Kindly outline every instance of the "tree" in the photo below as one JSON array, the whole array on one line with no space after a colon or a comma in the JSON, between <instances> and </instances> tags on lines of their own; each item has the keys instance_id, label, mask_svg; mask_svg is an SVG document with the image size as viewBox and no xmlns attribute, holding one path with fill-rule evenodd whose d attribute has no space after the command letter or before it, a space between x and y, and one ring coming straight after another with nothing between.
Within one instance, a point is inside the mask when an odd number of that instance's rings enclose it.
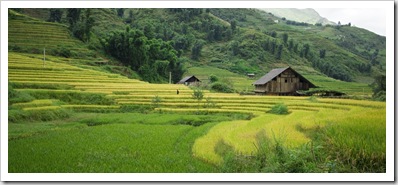
<instances>
[{"instance_id":1,"label":"tree","mask_svg":"<svg viewBox=\"0 0 398 185\"><path fill-rule=\"evenodd\" d=\"M270 36L276 38L277 36L277 32L273 31L270 33Z\"/></svg>"},{"instance_id":2,"label":"tree","mask_svg":"<svg viewBox=\"0 0 398 185\"><path fill-rule=\"evenodd\" d=\"M129 10L129 15L127 19L125 19L125 22L128 23L132 23L133 19L133 11L131 10Z\"/></svg>"},{"instance_id":3,"label":"tree","mask_svg":"<svg viewBox=\"0 0 398 185\"><path fill-rule=\"evenodd\" d=\"M287 33L283 33L282 36L283 41L285 45L287 45L288 39L288 34Z\"/></svg>"},{"instance_id":4,"label":"tree","mask_svg":"<svg viewBox=\"0 0 398 185\"><path fill-rule=\"evenodd\" d=\"M370 86L372 87L373 91L373 97L377 97L378 95L379 94L384 92L385 95L386 87L386 76L384 75L378 75L380 76L376 76L374 81Z\"/></svg>"},{"instance_id":5,"label":"tree","mask_svg":"<svg viewBox=\"0 0 398 185\"><path fill-rule=\"evenodd\" d=\"M195 89L194 90L192 96L192 98L197 100L198 102L198 110L199 108L201 99L202 100L204 96L204 95L203 91L201 89L197 88Z\"/></svg>"},{"instance_id":6,"label":"tree","mask_svg":"<svg viewBox=\"0 0 398 185\"><path fill-rule=\"evenodd\" d=\"M218 81L220 79L215 75L211 74L209 77L210 84L211 83L213 83Z\"/></svg>"},{"instance_id":7,"label":"tree","mask_svg":"<svg viewBox=\"0 0 398 185\"><path fill-rule=\"evenodd\" d=\"M153 97L152 100L152 104L154 108L158 108L159 107L162 100L161 99L158 95L157 95Z\"/></svg>"},{"instance_id":8,"label":"tree","mask_svg":"<svg viewBox=\"0 0 398 185\"><path fill-rule=\"evenodd\" d=\"M322 49L318 52L320 52L320 58L325 58L326 54L326 50L324 49Z\"/></svg>"},{"instance_id":9,"label":"tree","mask_svg":"<svg viewBox=\"0 0 398 185\"><path fill-rule=\"evenodd\" d=\"M274 38L270 43L270 51L273 55L275 53L276 47L276 41Z\"/></svg>"},{"instance_id":10,"label":"tree","mask_svg":"<svg viewBox=\"0 0 398 185\"><path fill-rule=\"evenodd\" d=\"M51 22L61 22L61 20L63 12L61 9L53 8L51 9L50 10L50 15L48 21Z\"/></svg>"},{"instance_id":11,"label":"tree","mask_svg":"<svg viewBox=\"0 0 398 185\"><path fill-rule=\"evenodd\" d=\"M235 19L234 18L231 22L231 28L233 32L236 30L236 25L237 23Z\"/></svg>"},{"instance_id":12,"label":"tree","mask_svg":"<svg viewBox=\"0 0 398 185\"><path fill-rule=\"evenodd\" d=\"M238 55L240 51L239 46L239 42L234 40L232 42L231 40L230 46L232 53L232 55L236 56L237 55Z\"/></svg>"},{"instance_id":13,"label":"tree","mask_svg":"<svg viewBox=\"0 0 398 185\"><path fill-rule=\"evenodd\" d=\"M281 59L282 55L283 45L282 44L278 46L278 49L276 55L276 59L279 59L277 60Z\"/></svg>"},{"instance_id":14,"label":"tree","mask_svg":"<svg viewBox=\"0 0 398 185\"><path fill-rule=\"evenodd\" d=\"M308 43L306 43L305 45L304 43L303 50L303 57L307 58L310 50L310 47Z\"/></svg>"},{"instance_id":15,"label":"tree","mask_svg":"<svg viewBox=\"0 0 398 185\"><path fill-rule=\"evenodd\" d=\"M87 42L90 40L90 35L92 28L93 27L95 23L94 19L91 15L91 9L86 9L85 14L85 19L84 17L85 22L84 29L84 33L85 35L83 40Z\"/></svg>"},{"instance_id":16,"label":"tree","mask_svg":"<svg viewBox=\"0 0 398 185\"><path fill-rule=\"evenodd\" d=\"M124 64L131 67L131 68L139 73L144 80L151 82L165 82L169 77L169 72L172 72L172 78L174 82L179 79L180 79L184 71L181 63L177 61L177 52L173 47L173 43L169 41L167 42L160 39L149 39L139 30L131 29L127 26L125 31L119 31L110 33L109 36L101 40L101 44L102 44L106 53L118 59Z\"/></svg>"},{"instance_id":17,"label":"tree","mask_svg":"<svg viewBox=\"0 0 398 185\"><path fill-rule=\"evenodd\" d=\"M117 11L117 15L122 18L123 18L124 12L125 9L123 8L118 8Z\"/></svg>"},{"instance_id":18,"label":"tree","mask_svg":"<svg viewBox=\"0 0 398 185\"><path fill-rule=\"evenodd\" d=\"M91 9L68 9L67 12L67 19L70 25L69 28L74 36L81 40L87 43L90 39L90 33L95 22L92 16L91 15ZM83 10L85 15L81 15Z\"/></svg>"},{"instance_id":19,"label":"tree","mask_svg":"<svg viewBox=\"0 0 398 185\"><path fill-rule=\"evenodd\" d=\"M76 23L79 21L80 17L81 9L77 8L71 8L67 9L67 20L70 26L69 28L72 30L74 29Z\"/></svg>"},{"instance_id":20,"label":"tree","mask_svg":"<svg viewBox=\"0 0 398 185\"><path fill-rule=\"evenodd\" d=\"M292 51L294 46L294 40L290 39L289 41L288 48L289 51Z\"/></svg>"},{"instance_id":21,"label":"tree","mask_svg":"<svg viewBox=\"0 0 398 185\"><path fill-rule=\"evenodd\" d=\"M191 57L194 60L198 60L200 56L201 50L203 46L204 42L202 40L198 40L198 42L197 40L192 48Z\"/></svg>"}]
</instances>

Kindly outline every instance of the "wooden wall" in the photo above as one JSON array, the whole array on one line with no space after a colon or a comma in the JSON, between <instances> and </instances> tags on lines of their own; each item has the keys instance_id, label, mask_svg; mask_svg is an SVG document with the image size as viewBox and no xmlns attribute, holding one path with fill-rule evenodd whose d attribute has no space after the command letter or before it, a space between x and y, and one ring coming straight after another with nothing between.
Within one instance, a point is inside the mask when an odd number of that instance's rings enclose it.
<instances>
[{"instance_id":1,"label":"wooden wall","mask_svg":"<svg viewBox=\"0 0 398 185\"><path fill-rule=\"evenodd\" d=\"M300 77L293 72L292 70L288 69L287 70L280 74L275 78L267 83L263 85L257 85L255 89L257 91L259 91L267 93L289 93L294 92L298 90L307 90L309 89L309 85L308 83L303 81L302 79L300 82Z\"/></svg>"}]
</instances>

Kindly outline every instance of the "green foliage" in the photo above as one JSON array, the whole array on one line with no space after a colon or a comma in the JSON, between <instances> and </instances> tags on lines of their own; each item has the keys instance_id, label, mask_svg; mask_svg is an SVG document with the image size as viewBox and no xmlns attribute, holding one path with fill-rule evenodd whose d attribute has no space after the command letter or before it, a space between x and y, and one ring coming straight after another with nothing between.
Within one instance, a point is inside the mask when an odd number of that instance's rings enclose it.
<instances>
[{"instance_id":1,"label":"green foliage","mask_svg":"<svg viewBox=\"0 0 398 185\"><path fill-rule=\"evenodd\" d=\"M122 18L123 18L125 9L123 8L118 8L117 11L117 15Z\"/></svg>"},{"instance_id":2,"label":"green foliage","mask_svg":"<svg viewBox=\"0 0 398 185\"><path fill-rule=\"evenodd\" d=\"M156 108L158 108L159 107L161 102L162 102L161 98L157 95L153 98L152 99L152 105Z\"/></svg>"},{"instance_id":3,"label":"green foliage","mask_svg":"<svg viewBox=\"0 0 398 185\"><path fill-rule=\"evenodd\" d=\"M210 97L206 97L206 101L204 107L207 108L213 108L217 107L217 103Z\"/></svg>"},{"instance_id":4,"label":"green foliage","mask_svg":"<svg viewBox=\"0 0 398 185\"><path fill-rule=\"evenodd\" d=\"M58 99L64 102L72 104L76 104L103 105L107 105L114 104L114 100L110 98L106 97L106 95L102 94L81 92L67 91L54 91L54 92L44 89L42 90L26 91L29 95L29 96L33 97L37 99Z\"/></svg>"},{"instance_id":5,"label":"green foliage","mask_svg":"<svg viewBox=\"0 0 398 185\"><path fill-rule=\"evenodd\" d=\"M217 167L192 157L192 146L196 139L203 135L216 124L207 122L219 122L225 120L232 120L230 115L197 115L177 114L152 114L130 113L110 113L106 114L92 113L81 114L77 113L61 124L57 121L49 122L29 122L29 124L10 124L10 160L13 164L9 172L88 172L147 172L151 173L170 172L220 172ZM42 155L46 152L46 158L38 157ZM133 162L127 159L134 157ZM87 127L87 125L94 126L96 127Z\"/></svg>"},{"instance_id":6,"label":"green foliage","mask_svg":"<svg viewBox=\"0 0 398 185\"><path fill-rule=\"evenodd\" d=\"M69 8L68 10L67 8L67 19L69 23L69 28L75 37L87 43L90 39L90 33L93 27L95 22L93 17L91 15L91 10L90 8L86 9L73 8Z\"/></svg>"},{"instance_id":7,"label":"green foliage","mask_svg":"<svg viewBox=\"0 0 398 185\"><path fill-rule=\"evenodd\" d=\"M213 83L219 81L219 78L215 75L211 74L209 77L210 84L211 83Z\"/></svg>"},{"instance_id":8,"label":"green foliage","mask_svg":"<svg viewBox=\"0 0 398 185\"><path fill-rule=\"evenodd\" d=\"M50 15L48 21L51 22L61 22L63 11L62 9L55 8L51 8L50 11Z\"/></svg>"},{"instance_id":9,"label":"green foliage","mask_svg":"<svg viewBox=\"0 0 398 185\"><path fill-rule=\"evenodd\" d=\"M281 141L266 135L264 131L260 131L257 135L256 140L256 154L252 155L241 155L233 152L230 147L224 147L224 154L220 154L224 156L224 162L222 168L222 172L237 173L265 173L269 172L276 173L307 173L312 172L312 173L328 171L318 166L322 159L318 159L319 156L325 157L319 151L320 147L315 147L311 144L295 149L289 149L283 146ZM218 146L219 150L223 147Z\"/></svg>"},{"instance_id":10,"label":"green foliage","mask_svg":"<svg viewBox=\"0 0 398 185\"><path fill-rule=\"evenodd\" d=\"M288 107L282 103L278 103L280 104L277 104L271 107L271 110L267 111L268 113L279 114L283 115L288 114L289 114Z\"/></svg>"},{"instance_id":11,"label":"green foliage","mask_svg":"<svg viewBox=\"0 0 398 185\"><path fill-rule=\"evenodd\" d=\"M381 101L385 101L386 97L386 76L384 75L380 75L376 77L375 76L375 80L371 85L370 83L370 87L372 87L373 91L373 98L376 100Z\"/></svg>"},{"instance_id":12,"label":"green foliage","mask_svg":"<svg viewBox=\"0 0 398 185\"><path fill-rule=\"evenodd\" d=\"M192 48L191 57L194 60L198 60L201 55L201 51L203 46L205 42L202 40L197 40L193 46Z\"/></svg>"},{"instance_id":13,"label":"green foliage","mask_svg":"<svg viewBox=\"0 0 398 185\"><path fill-rule=\"evenodd\" d=\"M324 49L322 49L318 52L320 52L320 58L325 58L326 54L326 50Z\"/></svg>"},{"instance_id":14,"label":"green foliage","mask_svg":"<svg viewBox=\"0 0 398 185\"><path fill-rule=\"evenodd\" d=\"M167 81L169 74L168 72L172 72L173 78L172 76L173 82L182 77L183 71L182 64L177 60L176 51L172 46L172 42L165 42L159 39L149 39L141 31L132 29L131 30L128 26L124 32L113 32L104 39L101 42L106 52L114 57L118 58L122 63L129 66L140 74L143 79L150 82L158 82Z\"/></svg>"},{"instance_id":15,"label":"green foliage","mask_svg":"<svg viewBox=\"0 0 398 185\"><path fill-rule=\"evenodd\" d=\"M197 88L195 89L194 89L192 94L192 98L197 100L199 102L203 99L204 95L203 91L201 89Z\"/></svg>"},{"instance_id":16,"label":"green foliage","mask_svg":"<svg viewBox=\"0 0 398 185\"><path fill-rule=\"evenodd\" d=\"M381 91L377 92L377 93L373 95L373 99L377 101L386 101L386 92L384 91Z\"/></svg>"},{"instance_id":17,"label":"green foliage","mask_svg":"<svg viewBox=\"0 0 398 185\"><path fill-rule=\"evenodd\" d=\"M8 85L8 104L9 106L15 103L16 103L28 102L33 100L36 99L29 94L24 92L19 92L15 90L14 89L14 84L9 82Z\"/></svg>"},{"instance_id":18,"label":"green foliage","mask_svg":"<svg viewBox=\"0 0 398 185\"><path fill-rule=\"evenodd\" d=\"M70 110L62 109L54 109L52 110L31 110L27 111L19 110L9 110L8 113L8 121L13 122L11 123L22 122L43 121L47 121L59 119L63 119L67 118L71 115L71 111Z\"/></svg>"},{"instance_id":19,"label":"green foliage","mask_svg":"<svg viewBox=\"0 0 398 185\"><path fill-rule=\"evenodd\" d=\"M120 112L126 113L133 112L144 113L148 113L153 110L153 107L148 105L128 105L124 104L126 105L121 105L120 110Z\"/></svg>"},{"instance_id":20,"label":"green foliage","mask_svg":"<svg viewBox=\"0 0 398 185\"><path fill-rule=\"evenodd\" d=\"M315 96L311 96L307 99L311 102L318 102L318 100Z\"/></svg>"},{"instance_id":21,"label":"green foliage","mask_svg":"<svg viewBox=\"0 0 398 185\"><path fill-rule=\"evenodd\" d=\"M285 45L287 45L288 41L288 34L287 33L283 33L282 35L282 39Z\"/></svg>"},{"instance_id":22,"label":"green foliage","mask_svg":"<svg viewBox=\"0 0 398 185\"><path fill-rule=\"evenodd\" d=\"M222 82L215 82L211 84L210 89L217 92L229 93L233 93L234 91L233 87L229 84Z\"/></svg>"}]
</instances>

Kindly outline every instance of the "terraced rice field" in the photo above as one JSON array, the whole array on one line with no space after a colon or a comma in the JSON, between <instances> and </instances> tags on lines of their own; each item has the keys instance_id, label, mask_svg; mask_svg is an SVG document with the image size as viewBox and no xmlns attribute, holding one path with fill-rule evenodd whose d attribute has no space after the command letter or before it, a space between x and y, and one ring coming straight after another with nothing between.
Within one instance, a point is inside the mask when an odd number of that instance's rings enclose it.
<instances>
[{"instance_id":1,"label":"terraced rice field","mask_svg":"<svg viewBox=\"0 0 398 185\"><path fill-rule=\"evenodd\" d=\"M19 48L25 50L37 50L40 54L45 47L47 51L51 50L55 50L61 48L67 48L69 51L81 54L93 53L80 41L72 37L67 27L64 25L56 23L46 22L23 15L11 10L10 11L10 16L8 29L9 33L8 42L9 47L15 48Z\"/></svg>"},{"instance_id":2,"label":"terraced rice field","mask_svg":"<svg viewBox=\"0 0 398 185\"><path fill-rule=\"evenodd\" d=\"M177 115L186 114L235 113L250 114L254 117L249 120L228 120L206 125L206 130L202 130L200 134L196 133L195 138L191 138L189 149L194 157L210 164L219 165L223 164L223 156L216 152L217 143L223 142L232 147L236 153L247 155L256 155L256 135L261 132L265 132L270 139L277 139L285 146L293 149L308 143L312 139L304 132L316 128L331 127L331 143L342 150L353 151L365 156L385 156L386 107L385 102L377 102L354 100L299 97L265 96L243 96L236 94L227 94L204 91L204 100L198 101L192 98L193 91L188 86L172 84L152 84L116 75L70 65L62 60L46 61L43 66L43 61L37 58L10 52L9 57L9 81L21 87L14 89L19 92L25 92L40 97L30 102L16 103L10 106L25 111L41 111L59 109L71 109L76 111L109 110L119 110L122 106L133 105L153 105L153 100L157 95L160 99L154 113L172 112ZM88 97L92 95L100 95L110 100L105 103L97 103L93 100L85 103L62 100L68 96ZM286 115L278 115L267 113L273 106L282 103L288 107L290 114ZM126 171L153 172L157 170L168 171L165 167L128 170L128 165L122 165ZM190 130L189 125L174 131L168 127L157 129L165 129L172 133L182 134ZM142 134L149 134L153 132L146 126L134 126L134 129L144 129ZM52 86L71 87L67 89L33 88L36 87L50 87ZM98 128L103 135L101 128L109 128L117 133L121 130L116 126ZM78 169L84 172L101 171L101 169ZM177 137L167 143L170 148ZM161 137L168 137L166 132L161 132ZM62 131L63 134L70 135L67 131ZM123 137L128 138L128 134L124 133ZM180 94L175 94L178 88ZM74 137L80 137L73 133ZM24 84L29 87L23 88ZM35 138L41 140L44 138Z\"/></svg>"}]
</instances>

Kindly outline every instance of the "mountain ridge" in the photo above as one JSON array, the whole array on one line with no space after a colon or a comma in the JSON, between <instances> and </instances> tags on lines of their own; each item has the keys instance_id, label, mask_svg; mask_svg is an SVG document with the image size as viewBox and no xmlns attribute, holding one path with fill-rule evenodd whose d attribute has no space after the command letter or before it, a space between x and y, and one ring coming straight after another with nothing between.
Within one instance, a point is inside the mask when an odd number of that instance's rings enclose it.
<instances>
[{"instance_id":1,"label":"mountain ridge","mask_svg":"<svg viewBox=\"0 0 398 185\"><path fill-rule=\"evenodd\" d=\"M91 9L97 14L96 23L92 31L92 39L85 45L92 50L101 54L96 56L107 56L114 64L118 59L112 57L103 50L102 40L107 38L115 32L122 31L127 27L131 29L142 31L147 39L159 39L173 43L173 47L177 50L178 60L187 69L194 67L208 66L230 71L243 77L248 73L264 74L274 68L290 65L305 75L315 75L323 78L327 76L340 80L355 81L368 84L372 83L372 76L384 73L385 63L385 37L380 37L365 30L345 25L339 26L327 25L323 26L308 24L298 25L288 24L287 20L283 20L268 13L255 9L124 9L123 14L118 16L118 9ZM30 16L40 15L40 19L46 22L45 14L48 10L39 13L40 9L23 12ZM195 46L202 45L196 59L192 58ZM60 24L67 26L65 11ZM10 43L13 48L23 48L27 46ZM13 36L18 37L18 33L9 33ZM166 76L161 82L167 83ZM70 48L59 48L67 50Z\"/></svg>"}]
</instances>

